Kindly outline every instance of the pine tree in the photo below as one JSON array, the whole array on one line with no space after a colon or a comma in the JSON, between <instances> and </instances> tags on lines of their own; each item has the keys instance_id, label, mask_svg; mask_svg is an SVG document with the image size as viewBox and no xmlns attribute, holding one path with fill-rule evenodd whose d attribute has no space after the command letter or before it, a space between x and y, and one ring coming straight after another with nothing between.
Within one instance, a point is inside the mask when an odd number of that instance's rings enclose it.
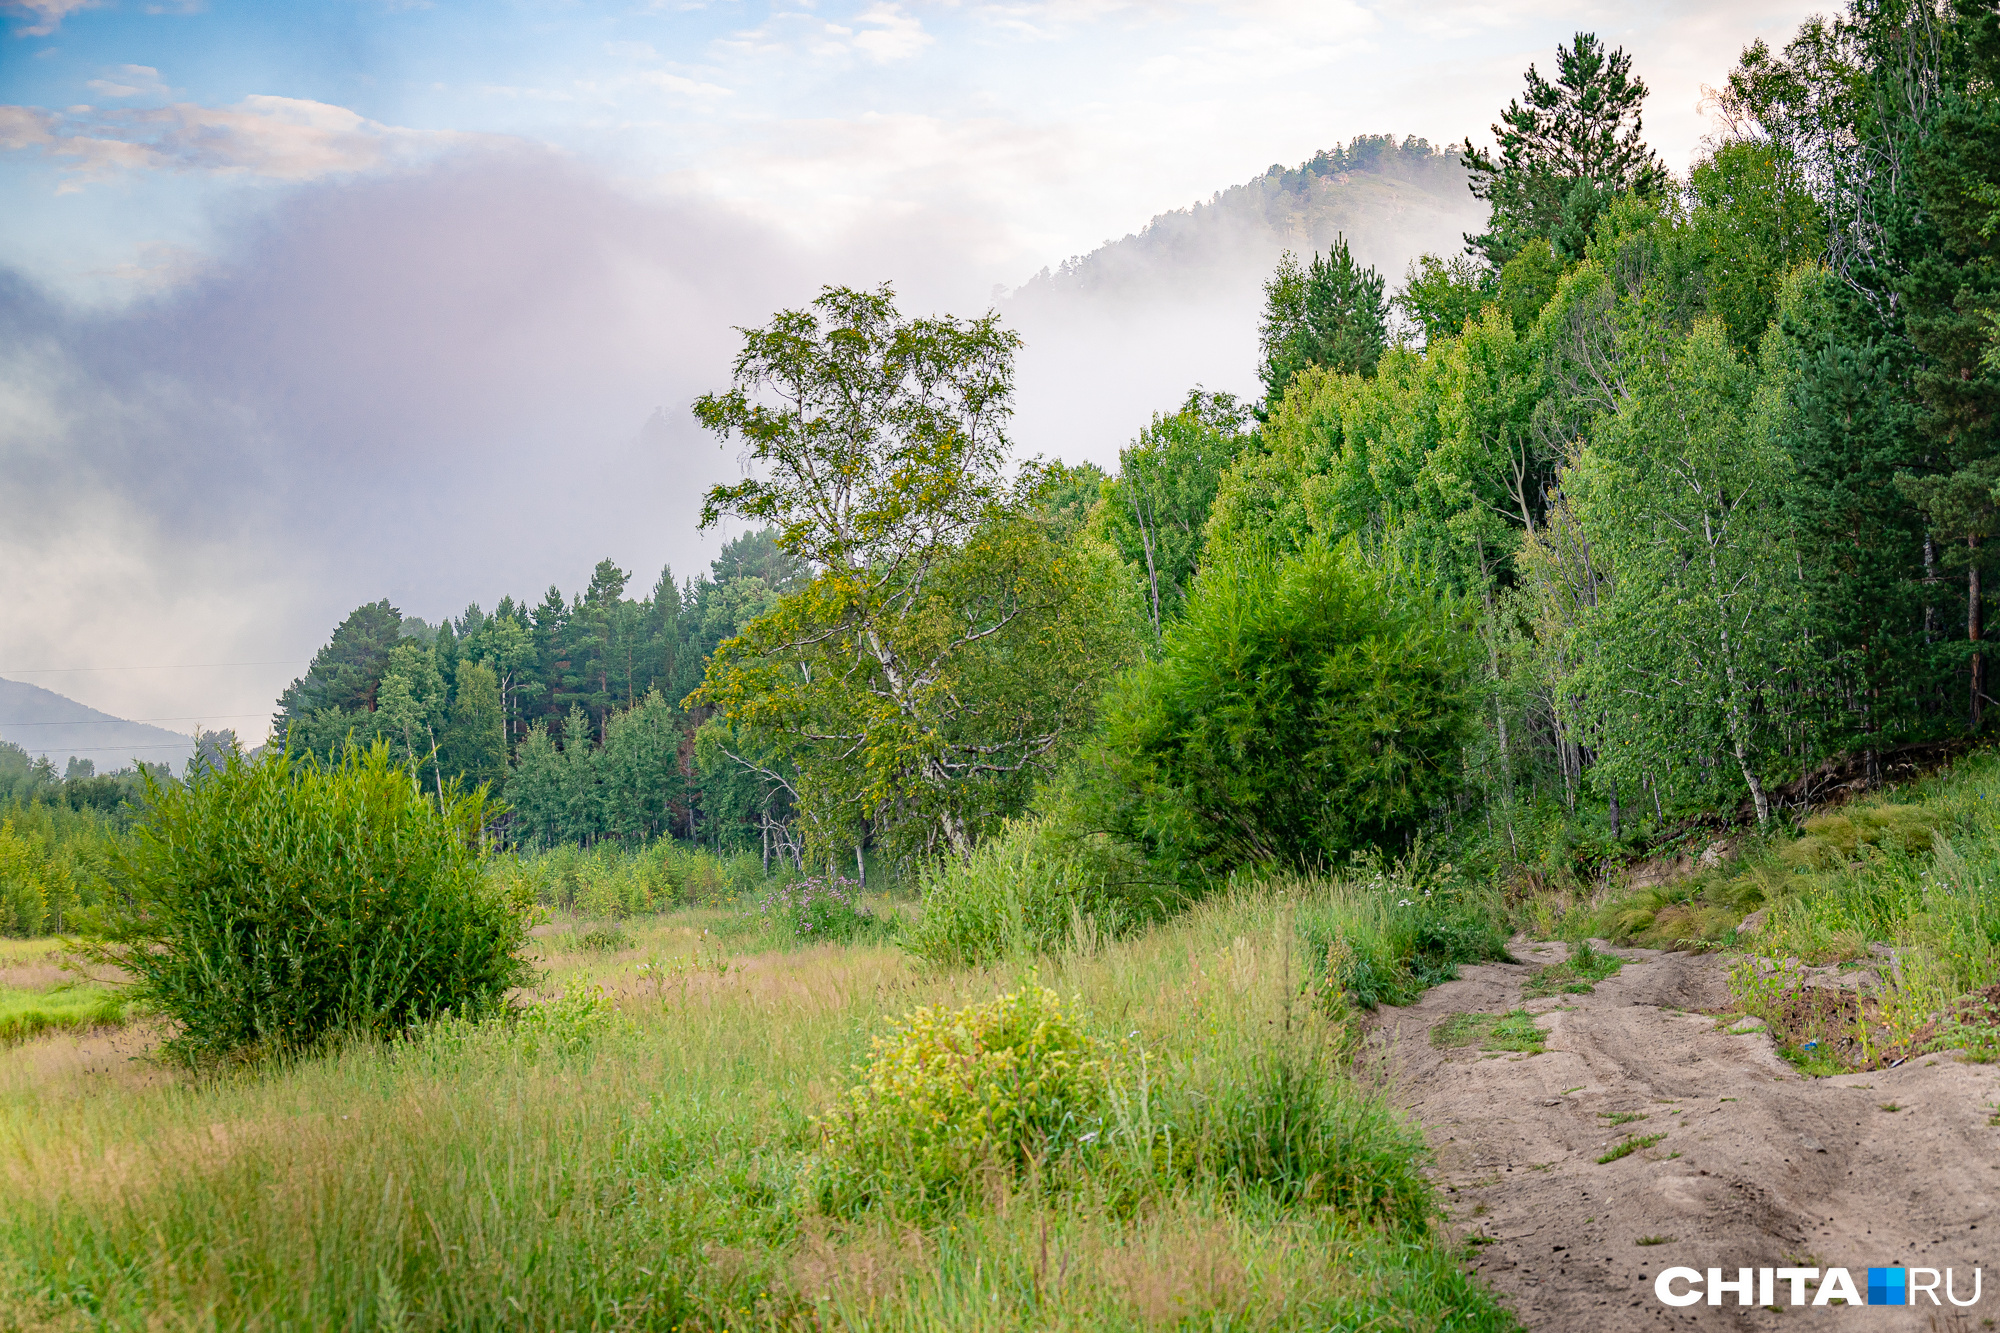
<instances>
[{"instance_id":1,"label":"pine tree","mask_svg":"<svg viewBox=\"0 0 2000 1333\"><path fill-rule=\"evenodd\" d=\"M1542 237L1565 259L1581 258L1598 217L1610 200L1626 192L1655 193L1667 183L1667 172L1641 138L1641 105L1647 93L1646 84L1631 73L1631 58L1622 48L1606 51L1596 35L1578 32L1569 44L1558 48L1556 79L1547 81L1532 64L1526 75L1525 100L1516 98L1493 127L1498 153L1468 147L1463 159L1472 177L1472 192L1492 205L1487 233L1467 237L1468 247L1499 269L1531 239Z\"/></svg>"},{"instance_id":2,"label":"pine tree","mask_svg":"<svg viewBox=\"0 0 2000 1333\"><path fill-rule=\"evenodd\" d=\"M1275 409L1294 376L1309 366L1325 367L1339 372L1372 376L1387 345L1388 310L1382 276L1373 268L1356 264L1342 235L1325 255L1317 255L1303 268L1288 250L1271 279L1265 283L1266 309L1260 329L1261 377L1266 389L1266 410Z\"/></svg>"}]
</instances>

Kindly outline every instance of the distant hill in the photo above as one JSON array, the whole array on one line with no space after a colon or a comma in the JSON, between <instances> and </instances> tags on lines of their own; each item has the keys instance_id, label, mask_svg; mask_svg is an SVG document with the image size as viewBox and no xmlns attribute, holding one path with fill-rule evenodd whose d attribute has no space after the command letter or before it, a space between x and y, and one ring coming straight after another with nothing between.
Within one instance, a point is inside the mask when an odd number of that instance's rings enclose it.
<instances>
[{"instance_id":1,"label":"distant hill","mask_svg":"<svg viewBox=\"0 0 2000 1333\"><path fill-rule=\"evenodd\" d=\"M92 760L99 773L132 766L134 758L151 763L166 762L178 773L193 750L193 737L148 724L120 719L38 686L0 678L0 739L20 746L33 755L48 755L60 773L70 756Z\"/></svg>"},{"instance_id":2,"label":"distant hill","mask_svg":"<svg viewBox=\"0 0 2000 1333\"><path fill-rule=\"evenodd\" d=\"M1358 261L1377 265L1394 289L1410 259L1426 251L1449 255L1462 251L1464 233L1483 226L1486 205L1472 196L1457 148L1438 149L1419 137L1359 136L1347 146L1324 150L1294 169L1274 164L1262 176L1214 194L1209 200L1154 217L1143 229L1044 271L1014 291L1009 301L1024 307L1067 296L1098 294L1167 302L1221 291L1241 296L1246 285L1254 292L1286 248L1304 254L1322 250L1343 234Z\"/></svg>"},{"instance_id":3,"label":"distant hill","mask_svg":"<svg viewBox=\"0 0 2000 1333\"><path fill-rule=\"evenodd\" d=\"M1372 134L1321 152L1293 169L1279 166L1183 208L1157 215L1136 231L1040 272L999 299L1003 315L1026 339L1013 437L1028 452L1108 464L1156 411L1172 410L1194 385L1256 395L1256 343L1263 282L1287 248L1305 258L1344 234L1358 261L1376 266L1394 293L1412 259L1426 251L1450 256L1463 250L1465 232L1482 230L1487 206L1472 195L1456 150L1437 148L1421 139Z\"/></svg>"}]
</instances>

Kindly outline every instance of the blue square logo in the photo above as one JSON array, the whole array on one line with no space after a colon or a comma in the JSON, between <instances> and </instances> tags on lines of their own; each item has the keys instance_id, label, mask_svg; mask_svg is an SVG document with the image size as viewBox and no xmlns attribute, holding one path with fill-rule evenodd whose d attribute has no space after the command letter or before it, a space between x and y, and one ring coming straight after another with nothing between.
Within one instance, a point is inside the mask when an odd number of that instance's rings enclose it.
<instances>
[{"instance_id":1,"label":"blue square logo","mask_svg":"<svg viewBox=\"0 0 2000 1333\"><path fill-rule=\"evenodd\" d=\"M1867 1305L1906 1305L1906 1269L1899 1267L1870 1267L1867 1273Z\"/></svg>"}]
</instances>

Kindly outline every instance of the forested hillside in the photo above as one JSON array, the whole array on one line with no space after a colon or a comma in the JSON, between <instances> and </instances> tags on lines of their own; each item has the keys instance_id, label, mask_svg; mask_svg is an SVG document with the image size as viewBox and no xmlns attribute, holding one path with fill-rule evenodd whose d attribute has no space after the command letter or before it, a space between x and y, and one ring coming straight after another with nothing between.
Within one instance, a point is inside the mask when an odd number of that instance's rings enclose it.
<instances>
[{"instance_id":1,"label":"forested hillside","mask_svg":"<svg viewBox=\"0 0 2000 1333\"><path fill-rule=\"evenodd\" d=\"M625 572L601 563L586 590L425 625L382 603L360 608L281 702L277 726L295 749L381 735L436 782L459 772L503 789L523 840L671 835L831 863L870 846L967 866L998 836L1058 926L1075 907L1136 920L1257 863L1303 863L1445 840L1461 864L1578 874L1703 819L1769 822L1842 764L1873 775L1903 747L1954 743L1985 731L1985 542L2000 512L1995 246L2000 217L2000 37L1990 0L1945 10L1868 8L1806 25L1782 51L1754 43L1725 77L1716 139L1681 180L1643 142L1643 87L1626 54L1579 33L1459 162L1418 141L1367 139L1233 191L1036 282L1042 289L1115 287L1159 257L1209 252L1190 238L1240 232L1318 236L1363 179L1440 200L1467 184L1486 210L1484 229L1395 279L1343 234L1281 257L1266 271L1256 401L1196 390L1137 434L1114 474L1018 461L1007 429L1020 339L1001 318L906 317L891 292L836 289L745 334L731 385L695 404L701 424L750 453L752 479L712 492L705 517L758 524L699 579L629 597Z\"/></svg>"},{"instance_id":2,"label":"forested hillside","mask_svg":"<svg viewBox=\"0 0 2000 1333\"><path fill-rule=\"evenodd\" d=\"M17 745L31 756L45 757L59 774L72 758L91 771L128 767L136 760L167 765L178 772L195 748L192 737L147 724L123 720L38 686L0 678L0 740Z\"/></svg>"},{"instance_id":3,"label":"forested hillside","mask_svg":"<svg viewBox=\"0 0 2000 1333\"><path fill-rule=\"evenodd\" d=\"M1469 194L1467 173L1460 154L1413 136L1365 135L1321 152L1293 168L1274 163L1262 176L1214 194L1209 200L1156 216L1143 229L1038 274L1009 297L1010 316L1084 295L1164 301L1191 295L1244 297L1245 274L1266 272L1285 249L1307 252L1328 247L1340 236L1368 262L1401 270L1401 259L1421 251L1455 251L1466 229L1477 225L1482 212Z\"/></svg>"},{"instance_id":4,"label":"forested hillside","mask_svg":"<svg viewBox=\"0 0 2000 1333\"><path fill-rule=\"evenodd\" d=\"M454 777L488 783L512 805L511 828L517 839L540 842L671 836L735 846L756 836L769 800L725 769L702 773L693 758L690 718L678 705L700 683L709 653L802 581L802 565L758 532L730 541L708 572L678 584L666 569L645 596L628 596L631 574L600 561L585 588L567 598L552 584L538 603L504 595L489 612L476 604L434 626L381 600L355 609L278 701L273 734L292 749L331 756L347 744L385 740L397 759L414 763L433 786Z\"/></svg>"}]
</instances>

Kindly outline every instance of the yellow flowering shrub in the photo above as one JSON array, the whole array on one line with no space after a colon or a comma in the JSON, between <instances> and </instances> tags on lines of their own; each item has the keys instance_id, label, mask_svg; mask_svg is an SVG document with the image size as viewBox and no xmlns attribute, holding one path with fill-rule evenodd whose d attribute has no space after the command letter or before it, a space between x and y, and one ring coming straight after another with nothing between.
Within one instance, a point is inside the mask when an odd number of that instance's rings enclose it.
<instances>
[{"instance_id":1,"label":"yellow flowering shrub","mask_svg":"<svg viewBox=\"0 0 2000 1333\"><path fill-rule=\"evenodd\" d=\"M1100 1134L1106 1069L1096 1043L1065 1011L1057 994L1033 983L988 1002L956 1010L919 1008L872 1043L872 1060L830 1115L817 1122L823 1150L818 1181L821 1207L843 1213L886 1201L923 1209L953 1198L981 1174L994 1170L1015 1177L1033 1164L1047 1164Z\"/></svg>"}]
</instances>

